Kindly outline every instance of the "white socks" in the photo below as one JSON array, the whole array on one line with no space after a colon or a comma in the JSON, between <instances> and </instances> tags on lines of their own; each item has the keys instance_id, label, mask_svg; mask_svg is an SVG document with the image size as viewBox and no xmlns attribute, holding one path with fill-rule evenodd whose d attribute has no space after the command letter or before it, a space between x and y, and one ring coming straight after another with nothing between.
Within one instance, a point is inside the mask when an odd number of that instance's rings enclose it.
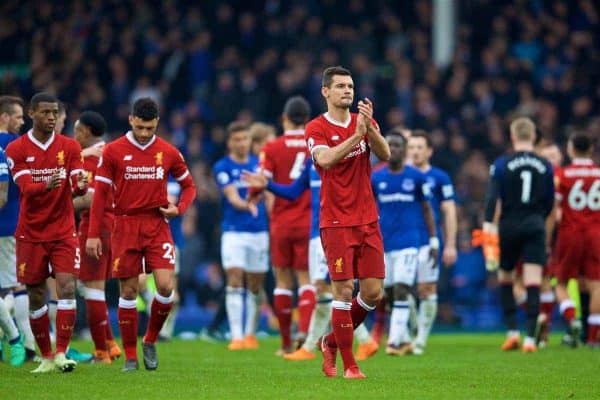
<instances>
[{"instance_id":1,"label":"white socks","mask_svg":"<svg viewBox=\"0 0 600 400\"><path fill-rule=\"evenodd\" d=\"M397 346L402 343L409 342L410 340L408 333L409 308L410 306L409 301L399 301L394 301L390 319L389 335L388 340L388 345L392 345Z\"/></svg>"},{"instance_id":2,"label":"white socks","mask_svg":"<svg viewBox=\"0 0 600 400\"><path fill-rule=\"evenodd\" d=\"M360 344L369 343L372 339L370 334L364 323L361 323L354 331L354 337L357 341Z\"/></svg>"},{"instance_id":3,"label":"white socks","mask_svg":"<svg viewBox=\"0 0 600 400\"><path fill-rule=\"evenodd\" d=\"M227 286L226 289L225 302L231 334L233 340L243 340L243 299L244 289Z\"/></svg>"},{"instance_id":4,"label":"white socks","mask_svg":"<svg viewBox=\"0 0 600 400\"><path fill-rule=\"evenodd\" d=\"M14 316L16 324L24 338L24 346L28 349L35 351L36 345L34 336L31 329L29 318L29 299L26 290L25 290L14 293Z\"/></svg>"},{"instance_id":5,"label":"white socks","mask_svg":"<svg viewBox=\"0 0 600 400\"><path fill-rule=\"evenodd\" d=\"M260 296L257 294L255 294L248 290L246 290L246 302L245 325L245 336L255 336L257 326L259 310L259 304Z\"/></svg>"},{"instance_id":6,"label":"white socks","mask_svg":"<svg viewBox=\"0 0 600 400\"><path fill-rule=\"evenodd\" d=\"M421 300L417 320L417 325L418 329L417 334L416 343L421 346L425 346L429 335L437 314L437 293L429 296L425 299Z\"/></svg>"},{"instance_id":7,"label":"white socks","mask_svg":"<svg viewBox=\"0 0 600 400\"><path fill-rule=\"evenodd\" d=\"M4 332L9 342L19 337L19 332L9 312L3 299L0 296L0 327Z\"/></svg>"},{"instance_id":8,"label":"white socks","mask_svg":"<svg viewBox=\"0 0 600 400\"><path fill-rule=\"evenodd\" d=\"M328 293L317 296L317 303L311 317L308 334L302 348L313 353L316 350L317 342L320 337L325 334L331 319L331 312L332 306L331 306L333 297L331 293Z\"/></svg>"}]
</instances>

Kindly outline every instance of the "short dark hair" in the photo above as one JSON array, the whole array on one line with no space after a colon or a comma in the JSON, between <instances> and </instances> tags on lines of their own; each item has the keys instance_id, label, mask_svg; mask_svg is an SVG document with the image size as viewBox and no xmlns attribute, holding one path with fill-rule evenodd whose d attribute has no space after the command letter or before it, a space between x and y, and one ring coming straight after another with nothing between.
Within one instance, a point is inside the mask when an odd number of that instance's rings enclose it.
<instances>
[{"instance_id":1,"label":"short dark hair","mask_svg":"<svg viewBox=\"0 0 600 400\"><path fill-rule=\"evenodd\" d=\"M591 137L587 134L583 132L574 132L569 138L576 153L581 154L587 153L591 150L593 146L593 142Z\"/></svg>"},{"instance_id":2,"label":"short dark hair","mask_svg":"<svg viewBox=\"0 0 600 400\"><path fill-rule=\"evenodd\" d=\"M132 115L141 119L145 121L150 121L155 119L159 117L158 105L156 101L148 97L143 97L145 98L140 98L135 101L132 107Z\"/></svg>"},{"instance_id":3,"label":"short dark hair","mask_svg":"<svg viewBox=\"0 0 600 400\"><path fill-rule=\"evenodd\" d=\"M43 102L50 103L59 103L59 100L53 94L46 92L39 92L32 97L30 101L30 109L35 110L36 110L39 104Z\"/></svg>"},{"instance_id":4,"label":"short dark hair","mask_svg":"<svg viewBox=\"0 0 600 400\"><path fill-rule=\"evenodd\" d=\"M14 106L17 105L23 107L24 107L24 103L22 99L18 97L14 96L10 96L6 95L7 96L0 96L0 114L6 113L9 114L13 114L14 112Z\"/></svg>"},{"instance_id":5,"label":"short dark hair","mask_svg":"<svg viewBox=\"0 0 600 400\"><path fill-rule=\"evenodd\" d=\"M241 121L235 121L230 123L227 127L227 131L228 137L229 137L233 134L238 132L248 130L250 126L246 123Z\"/></svg>"},{"instance_id":6,"label":"short dark hair","mask_svg":"<svg viewBox=\"0 0 600 400\"><path fill-rule=\"evenodd\" d=\"M333 81L333 77L336 75L351 76L351 72L347 69L341 66L336 66L327 68L323 71L322 80L322 87L330 87Z\"/></svg>"},{"instance_id":7,"label":"short dark hair","mask_svg":"<svg viewBox=\"0 0 600 400\"><path fill-rule=\"evenodd\" d=\"M403 133L402 131L405 130L401 127L394 127L387 131L385 135L386 139L388 137L400 138L404 145L405 143L406 145L406 138Z\"/></svg>"},{"instance_id":8,"label":"short dark hair","mask_svg":"<svg viewBox=\"0 0 600 400\"><path fill-rule=\"evenodd\" d=\"M293 96L287 100L284 106L283 113L290 121L296 125L303 125L309 120L310 116L311 110L310 106L308 102L304 97L300 96Z\"/></svg>"},{"instance_id":9,"label":"short dark hair","mask_svg":"<svg viewBox=\"0 0 600 400\"><path fill-rule=\"evenodd\" d=\"M431 148L433 147L433 143L430 137L427 133L427 132L421 129L415 129L417 130L412 130L411 133L410 137L413 138L413 137L420 138L424 138L426 142L427 147Z\"/></svg>"},{"instance_id":10,"label":"short dark hair","mask_svg":"<svg viewBox=\"0 0 600 400\"><path fill-rule=\"evenodd\" d=\"M102 115L94 111L85 111L80 114L78 121L89 129L93 136L99 137L105 134L107 125L105 120Z\"/></svg>"}]
</instances>

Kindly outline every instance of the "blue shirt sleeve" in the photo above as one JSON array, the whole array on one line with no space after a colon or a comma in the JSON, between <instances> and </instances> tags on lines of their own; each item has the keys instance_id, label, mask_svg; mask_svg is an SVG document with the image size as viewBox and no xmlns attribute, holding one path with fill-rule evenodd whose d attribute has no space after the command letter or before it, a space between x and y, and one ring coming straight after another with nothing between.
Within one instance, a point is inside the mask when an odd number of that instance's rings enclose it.
<instances>
[{"instance_id":1,"label":"blue shirt sleeve","mask_svg":"<svg viewBox=\"0 0 600 400\"><path fill-rule=\"evenodd\" d=\"M233 183L233 180L230 173L223 162L218 162L214 167L214 174L215 180L217 184L221 191L227 186Z\"/></svg>"},{"instance_id":2,"label":"blue shirt sleeve","mask_svg":"<svg viewBox=\"0 0 600 400\"><path fill-rule=\"evenodd\" d=\"M4 151L1 147L0 150L0 182L8 182L9 180L9 170L7 162Z\"/></svg>"},{"instance_id":3,"label":"blue shirt sleeve","mask_svg":"<svg viewBox=\"0 0 600 400\"><path fill-rule=\"evenodd\" d=\"M272 181L269 181L266 188L268 190L277 196L292 201L296 200L304 191L310 188L310 181L309 177L310 165L310 161L307 161L305 164L300 176L296 180L290 184L278 184Z\"/></svg>"},{"instance_id":4,"label":"blue shirt sleeve","mask_svg":"<svg viewBox=\"0 0 600 400\"><path fill-rule=\"evenodd\" d=\"M455 193L453 184L448 174L444 171L440 171L439 176L439 183L438 187L440 192L439 194L439 198L441 202L451 200L455 201Z\"/></svg>"}]
</instances>

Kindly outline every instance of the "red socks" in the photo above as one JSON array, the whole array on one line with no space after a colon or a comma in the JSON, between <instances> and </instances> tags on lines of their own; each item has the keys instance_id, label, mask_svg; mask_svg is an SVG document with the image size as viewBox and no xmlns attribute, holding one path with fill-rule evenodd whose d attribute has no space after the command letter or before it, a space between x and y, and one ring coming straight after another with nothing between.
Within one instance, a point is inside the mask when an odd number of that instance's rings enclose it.
<instances>
[{"instance_id":1,"label":"red socks","mask_svg":"<svg viewBox=\"0 0 600 400\"><path fill-rule=\"evenodd\" d=\"M561 302L559 307L561 315L564 317L567 322L570 322L575 319L575 307L574 303L570 300L565 300Z\"/></svg>"},{"instance_id":2,"label":"red socks","mask_svg":"<svg viewBox=\"0 0 600 400\"><path fill-rule=\"evenodd\" d=\"M154 343L157 341L158 335L173 306L173 293L168 297L161 296L160 294L156 293L154 300L152 301L150 317L148 323L146 333L143 339L143 343Z\"/></svg>"},{"instance_id":3,"label":"red socks","mask_svg":"<svg viewBox=\"0 0 600 400\"><path fill-rule=\"evenodd\" d=\"M76 319L76 300L72 299L59 299L57 303L56 330L56 353L66 353L68 348L73 331Z\"/></svg>"},{"instance_id":4,"label":"red socks","mask_svg":"<svg viewBox=\"0 0 600 400\"><path fill-rule=\"evenodd\" d=\"M31 328L42 357L47 358L52 358L52 351L49 333L50 327L50 322L48 314L48 308L46 304L38 310L32 311L31 310L29 319Z\"/></svg>"},{"instance_id":5,"label":"red socks","mask_svg":"<svg viewBox=\"0 0 600 400\"><path fill-rule=\"evenodd\" d=\"M316 299L315 290L312 285L304 285L298 289L298 294L299 298L298 303L299 320L298 329L299 332L306 335L308 333L310 322L314 309L316 305Z\"/></svg>"},{"instance_id":6,"label":"red socks","mask_svg":"<svg viewBox=\"0 0 600 400\"><path fill-rule=\"evenodd\" d=\"M286 289L276 288L274 291L274 297L273 302L275 314L278 320L283 349L287 349L291 348L291 332L292 310L292 292Z\"/></svg>"},{"instance_id":7,"label":"red socks","mask_svg":"<svg viewBox=\"0 0 600 400\"><path fill-rule=\"evenodd\" d=\"M121 298L119 299L118 318L119 326L126 360L137 360L137 351L136 347L137 343L138 319L137 306L136 300L128 300Z\"/></svg>"}]
</instances>

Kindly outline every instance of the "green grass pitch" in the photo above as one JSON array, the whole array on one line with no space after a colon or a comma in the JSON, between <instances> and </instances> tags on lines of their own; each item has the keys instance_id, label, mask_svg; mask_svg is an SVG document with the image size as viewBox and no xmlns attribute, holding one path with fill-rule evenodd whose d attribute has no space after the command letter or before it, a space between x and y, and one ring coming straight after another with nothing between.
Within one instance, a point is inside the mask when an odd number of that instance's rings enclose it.
<instances>
[{"instance_id":1,"label":"green grass pitch","mask_svg":"<svg viewBox=\"0 0 600 400\"><path fill-rule=\"evenodd\" d=\"M28 363L21 369L10 368L6 363L0 363L0 400L45 399L103 399L164 399L265 399L269 400L298 399L496 399L585 399L600 398L600 351L583 348L575 350L558 346L559 337L553 335L550 348L526 355L519 352L504 353L498 350L504 336L497 334L440 334L432 336L425 356L389 357L381 351L372 358L359 364L368 378L361 381L347 381L341 377L330 379L323 377L320 370L320 355L316 360L307 362L288 362L274 356L278 343L276 337L262 340L260 349L255 351L229 352L224 342L215 344L198 341L175 341L158 345L160 363L158 371L148 372L143 369L134 373L124 374L119 371L124 361L120 360L110 366L96 365L78 365L76 370L69 374L54 373L36 377L28 372L36 366ZM77 342L73 345L81 351L91 351L91 342ZM338 356L339 371L341 366Z\"/></svg>"}]
</instances>

